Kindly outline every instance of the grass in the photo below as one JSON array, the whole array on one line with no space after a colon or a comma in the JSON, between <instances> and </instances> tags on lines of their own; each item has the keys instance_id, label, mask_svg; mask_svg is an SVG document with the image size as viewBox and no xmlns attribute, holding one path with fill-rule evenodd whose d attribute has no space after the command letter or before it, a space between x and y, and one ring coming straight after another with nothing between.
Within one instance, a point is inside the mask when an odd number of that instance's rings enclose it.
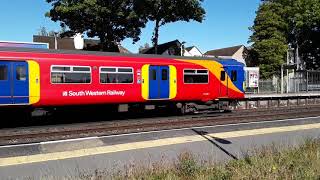
<instances>
[{"instance_id":1,"label":"grass","mask_svg":"<svg viewBox=\"0 0 320 180\"><path fill-rule=\"evenodd\" d=\"M193 154L186 152L180 154L176 161L170 166L166 163L162 162L150 165L152 167L137 167L133 166L128 168L123 172L120 172L112 177L112 179L121 180L127 179L136 180L185 180L227 180L231 179L240 180L277 179L315 179L320 180L320 139L307 139L302 145L293 147L285 148L279 146L273 145L268 146L248 152L242 159L230 161L224 164L216 164L204 162L199 162ZM106 171L97 171L89 175L80 175L79 177L70 179L99 180L111 179L110 174L106 173Z\"/></svg>"},{"instance_id":2,"label":"grass","mask_svg":"<svg viewBox=\"0 0 320 180\"><path fill-rule=\"evenodd\" d=\"M115 178L120 180L125 179L145 179L160 180L165 179L169 180L178 179L187 180L195 179L204 180L211 179L209 180L232 179L253 179L251 180L260 179L316 179L320 180L320 140L309 140L304 141L306 142L300 146L285 149L272 145L250 152L250 154L239 160L233 160L225 164L216 165L197 162L196 158L188 152L182 153L172 167L161 167L149 169L140 169L129 175L116 176Z\"/></svg>"}]
</instances>

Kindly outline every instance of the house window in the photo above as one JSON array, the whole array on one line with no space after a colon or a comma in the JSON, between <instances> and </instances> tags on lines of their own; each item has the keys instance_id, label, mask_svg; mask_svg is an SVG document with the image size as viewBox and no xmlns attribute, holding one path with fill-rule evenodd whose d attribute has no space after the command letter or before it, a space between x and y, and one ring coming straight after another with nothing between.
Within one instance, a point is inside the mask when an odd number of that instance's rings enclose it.
<instances>
[{"instance_id":1,"label":"house window","mask_svg":"<svg viewBox=\"0 0 320 180\"><path fill-rule=\"evenodd\" d=\"M208 82L209 77L208 70L202 69L197 69L199 70L193 69L185 69L184 72L184 83L187 84L207 84Z\"/></svg>"},{"instance_id":2,"label":"house window","mask_svg":"<svg viewBox=\"0 0 320 180\"><path fill-rule=\"evenodd\" d=\"M134 74L133 72L133 68L129 67L101 67L100 70L100 83L105 84L132 84L133 82L133 78Z\"/></svg>"},{"instance_id":3,"label":"house window","mask_svg":"<svg viewBox=\"0 0 320 180\"><path fill-rule=\"evenodd\" d=\"M87 66L61 66L55 65L51 67L51 83L56 84L90 84L91 82L91 67Z\"/></svg>"}]
</instances>

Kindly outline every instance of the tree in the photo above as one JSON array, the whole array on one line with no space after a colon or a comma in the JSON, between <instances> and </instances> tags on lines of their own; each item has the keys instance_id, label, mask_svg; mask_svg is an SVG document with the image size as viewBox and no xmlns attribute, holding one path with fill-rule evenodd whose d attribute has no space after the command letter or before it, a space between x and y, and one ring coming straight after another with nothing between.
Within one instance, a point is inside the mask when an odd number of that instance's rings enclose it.
<instances>
[{"instance_id":1,"label":"tree","mask_svg":"<svg viewBox=\"0 0 320 180\"><path fill-rule=\"evenodd\" d=\"M250 29L254 32L250 38L249 42L253 42L252 46L254 50L257 54L257 64L259 64L262 79L263 78L269 78L276 73L277 73L280 66L284 61L286 56L287 48L288 24L285 19L286 11L281 4L277 3L264 2L259 8L254 23L253 27Z\"/></svg>"},{"instance_id":2,"label":"tree","mask_svg":"<svg viewBox=\"0 0 320 180\"><path fill-rule=\"evenodd\" d=\"M250 38L249 42L253 42L253 48L256 53L257 64L260 66L263 78L269 78L278 70L286 58L286 54L288 49L288 44L292 44L292 47L299 50L299 55L306 64L306 69L319 69L320 65L320 0L262 0L263 2L260 6L257 12L253 27L250 29L254 32Z\"/></svg>"},{"instance_id":3,"label":"tree","mask_svg":"<svg viewBox=\"0 0 320 180\"><path fill-rule=\"evenodd\" d=\"M157 54L157 50L159 35L159 31L160 27L168 23L180 21L188 21L193 20L198 22L202 22L204 18L205 14L205 10L201 6L201 2L204 0L174 0L176 1L168 0L137 0L137 10L150 21L154 21L155 25L152 40L153 44L155 48L155 54Z\"/></svg>"},{"instance_id":4,"label":"tree","mask_svg":"<svg viewBox=\"0 0 320 180\"><path fill-rule=\"evenodd\" d=\"M141 28L145 27L146 19L137 14L134 9L134 0L76 0L78 1L70 0L45 0L52 5L52 9L45 15L55 22L59 21L62 28L67 26L69 30L61 34L69 36L79 33L86 33L88 37L98 37L100 40L100 50L109 51L116 51L117 48L116 44L127 38L132 38L134 42L137 42L141 33Z\"/></svg>"},{"instance_id":5,"label":"tree","mask_svg":"<svg viewBox=\"0 0 320 180\"><path fill-rule=\"evenodd\" d=\"M315 70L320 68L320 0L295 0L293 4L293 8L294 14L292 15L291 22L293 28L292 35L293 38L289 40L289 42L299 48L299 53L302 59L305 63L307 69L311 69Z\"/></svg>"}]
</instances>

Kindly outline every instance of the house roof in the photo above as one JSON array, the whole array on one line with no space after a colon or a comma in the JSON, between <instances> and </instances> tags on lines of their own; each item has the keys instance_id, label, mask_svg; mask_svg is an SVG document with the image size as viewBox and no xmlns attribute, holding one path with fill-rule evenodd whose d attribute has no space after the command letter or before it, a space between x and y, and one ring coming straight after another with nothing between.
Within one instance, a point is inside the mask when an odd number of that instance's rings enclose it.
<instances>
[{"instance_id":1,"label":"house roof","mask_svg":"<svg viewBox=\"0 0 320 180\"><path fill-rule=\"evenodd\" d=\"M57 37L57 47L58 49L71 50L75 50L73 38L65 37L63 38ZM42 36L34 35L33 38L33 42L37 42L48 43L49 45L49 49L54 49L55 47L55 40L53 36ZM100 47L99 46L100 41L95 39L84 39L84 50L98 51ZM118 45L118 50L119 53L132 54L129 50L120 45Z\"/></svg>"},{"instance_id":2,"label":"house roof","mask_svg":"<svg viewBox=\"0 0 320 180\"><path fill-rule=\"evenodd\" d=\"M189 51L196 46L193 46L185 48L188 52Z\"/></svg>"},{"instance_id":3,"label":"house roof","mask_svg":"<svg viewBox=\"0 0 320 180\"><path fill-rule=\"evenodd\" d=\"M206 55L215 56L231 56L235 54L243 45L237 45L239 46L235 46L226 48L219 49L208 51L204 54Z\"/></svg>"},{"instance_id":4,"label":"house roof","mask_svg":"<svg viewBox=\"0 0 320 180\"><path fill-rule=\"evenodd\" d=\"M157 50L157 54L162 54L168 50L170 48L174 46L179 47L181 46L181 42L180 44L179 40L173 40L175 41L171 41L163 44L158 45ZM140 52L142 54L155 54L155 49L156 48L153 47L145 49Z\"/></svg>"}]
</instances>

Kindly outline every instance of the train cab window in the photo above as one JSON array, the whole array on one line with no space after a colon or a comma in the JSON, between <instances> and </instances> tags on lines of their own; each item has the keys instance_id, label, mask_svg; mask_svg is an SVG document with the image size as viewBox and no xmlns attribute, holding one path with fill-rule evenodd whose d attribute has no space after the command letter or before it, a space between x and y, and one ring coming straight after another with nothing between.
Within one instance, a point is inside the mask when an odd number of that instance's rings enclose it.
<instances>
[{"instance_id":1,"label":"train cab window","mask_svg":"<svg viewBox=\"0 0 320 180\"><path fill-rule=\"evenodd\" d=\"M0 65L0 80L7 80L8 78L8 67L5 65Z\"/></svg>"},{"instance_id":2,"label":"train cab window","mask_svg":"<svg viewBox=\"0 0 320 180\"><path fill-rule=\"evenodd\" d=\"M132 84L133 82L133 78L134 74L133 72L133 68L111 67L101 67L100 70L100 83L105 84Z\"/></svg>"},{"instance_id":3,"label":"train cab window","mask_svg":"<svg viewBox=\"0 0 320 180\"><path fill-rule=\"evenodd\" d=\"M52 66L51 69L51 83L56 84L90 84L91 82L91 67L85 66Z\"/></svg>"},{"instance_id":4,"label":"train cab window","mask_svg":"<svg viewBox=\"0 0 320 180\"><path fill-rule=\"evenodd\" d=\"M184 83L187 84L207 84L209 79L209 77L208 70L203 69L193 70L186 69L185 71L184 69Z\"/></svg>"},{"instance_id":5,"label":"train cab window","mask_svg":"<svg viewBox=\"0 0 320 180\"><path fill-rule=\"evenodd\" d=\"M231 73L231 79L233 82L237 81L237 71L236 70L232 70Z\"/></svg>"},{"instance_id":6,"label":"train cab window","mask_svg":"<svg viewBox=\"0 0 320 180\"><path fill-rule=\"evenodd\" d=\"M25 81L26 79L26 67L24 66L17 66L16 71L16 79L20 81Z\"/></svg>"},{"instance_id":7,"label":"train cab window","mask_svg":"<svg viewBox=\"0 0 320 180\"><path fill-rule=\"evenodd\" d=\"M168 70L166 69L162 69L162 80L168 80Z\"/></svg>"},{"instance_id":8,"label":"train cab window","mask_svg":"<svg viewBox=\"0 0 320 180\"><path fill-rule=\"evenodd\" d=\"M220 79L221 81L225 81L226 77L226 72L225 71L221 71Z\"/></svg>"}]
</instances>

